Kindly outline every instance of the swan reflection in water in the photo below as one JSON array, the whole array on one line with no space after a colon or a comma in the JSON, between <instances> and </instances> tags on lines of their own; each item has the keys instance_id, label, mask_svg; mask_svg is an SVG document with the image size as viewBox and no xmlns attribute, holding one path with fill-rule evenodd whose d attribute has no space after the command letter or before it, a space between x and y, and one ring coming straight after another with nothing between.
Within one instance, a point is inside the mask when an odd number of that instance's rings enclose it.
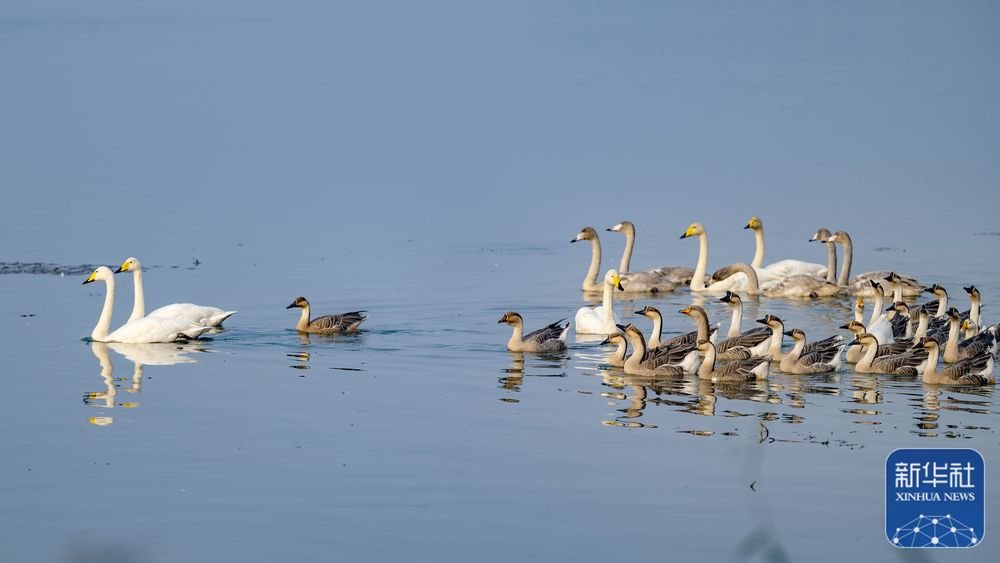
<instances>
[{"instance_id":1,"label":"swan reflection in water","mask_svg":"<svg viewBox=\"0 0 1000 563\"><path fill-rule=\"evenodd\" d=\"M176 344L160 343L135 344L90 342L91 351L98 360L101 369L100 374L106 389L99 391L84 392L83 399L84 404L110 410L117 406L132 408L139 406L139 402L128 402L116 403L118 388L113 375L113 364L109 352L109 348L134 363L130 386L124 388L126 392L135 394L141 392L143 374L145 365L171 365L183 363L197 363L197 361L185 354L205 350L200 347L190 345L180 346ZM113 424L113 416L93 416L88 419L93 424L100 426Z\"/></svg>"}]
</instances>

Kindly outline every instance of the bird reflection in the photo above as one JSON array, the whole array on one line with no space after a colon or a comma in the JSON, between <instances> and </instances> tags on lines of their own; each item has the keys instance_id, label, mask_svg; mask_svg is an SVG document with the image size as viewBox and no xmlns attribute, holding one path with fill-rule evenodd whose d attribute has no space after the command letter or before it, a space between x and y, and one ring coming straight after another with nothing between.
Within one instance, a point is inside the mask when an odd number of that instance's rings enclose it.
<instances>
[{"instance_id":1,"label":"bird reflection","mask_svg":"<svg viewBox=\"0 0 1000 563\"><path fill-rule=\"evenodd\" d=\"M936 437L941 406L940 407L939 399L941 392L938 388L934 387L925 391L922 398L922 409L918 409L915 417L917 421L917 434L923 437Z\"/></svg>"},{"instance_id":2,"label":"bird reflection","mask_svg":"<svg viewBox=\"0 0 1000 563\"><path fill-rule=\"evenodd\" d=\"M523 380L525 364L524 353L520 352L508 352L511 359L510 367L503 370L506 375L498 379L501 384L501 388L512 391L519 391Z\"/></svg>"},{"instance_id":3,"label":"bird reflection","mask_svg":"<svg viewBox=\"0 0 1000 563\"><path fill-rule=\"evenodd\" d=\"M202 348L188 345L184 346L169 343L155 344L133 344L90 342L92 352L100 364L102 380L105 386L105 390L86 392L83 396L84 403L88 405L111 410L117 406L126 407L138 407L139 403L130 402L116 403L118 390L113 373L113 364L109 352L109 348L134 363L130 386L125 389L128 393L138 394L141 390L145 365L172 365L182 363L197 363L195 359L188 357L186 353L203 350ZM101 426L112 424L114 420L112 416L94 416L89 419L90 423Z\"/></svg>"},{"instance_id":4,"label":"bird reflection","mask_svg":"<svg viewBox=\"0 0 1000 563\"><path fill-rule=\"evenodd\" d=\"M883 402L883 395L879 387L879 378L874 374L854 373L851 377L851 395L852 401L861 404L878 404Z\"/></svg>"}]
</instances>

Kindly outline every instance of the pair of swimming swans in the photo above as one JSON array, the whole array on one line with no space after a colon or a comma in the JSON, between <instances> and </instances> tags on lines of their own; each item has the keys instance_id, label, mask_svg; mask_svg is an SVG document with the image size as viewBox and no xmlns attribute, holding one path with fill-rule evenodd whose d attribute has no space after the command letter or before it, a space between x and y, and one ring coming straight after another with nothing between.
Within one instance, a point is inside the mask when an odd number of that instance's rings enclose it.
<instances>
[{"instance_id":1,"label":"pair of swimming swans","mask_svg":"<svg viewBox=\"0 0 1000 563\"><path fill-rule=\"evenodd\" d=\"M91 340L99 342L144 343L167 342L196 339L206 332L218 326L236 311L225 311L217 308L200 306L188 303L172 304L153 311L148 315L144 315L144 290L142 282L141 263L133 257L126 260L116 272L105 266L98 267L82 284L104 281L107 287L104 305L97 323L91 334ZM135 282L135 296L132 314L126 323L114 331L110 331L116 289L114 274L118 273L132 271Z\"/></svg>"},{"instance_id":2,"label":"pair of swimming swans","mask_svg":"<svg viewBox=\"0 0 1000 563\"><path fill-rule=\"evenodd\" d=\"M642 272L629 272L631 258L635 241L635 225L628 221L624 221L606 229L607 231L624 233L626 240L625 248L617 271L623 281L626 293L656 293L670 291L689 282L694 271L689 268L677 266L666 266ZM596 230L588 226L581 230L571 243L588 240L591 244L592 255L590 264L582 285L584 291L594 292L603 290L603 285L598 279L601 266L602 252L601 244Z\"/></svg>"},{"instance_id":3,"label":"pair of swimming swans","mask_svg":"<svg viewBox=\"0 0 1000 563\"><path fill-rule=\"evenodd\" d=\"M744 291L752 295L763 295L769 297L821 297L834 296L843 292L842 288L830 282L803 274L798 274L780 279L772 279L771 283L763 286L759 276L759 271L749 264L743 263L736 263L716 272L716 276L725 278L717 280L709 280L706 275L708 258L708 243L707 232L701 223L692 223L679 238L699 237L699 257L690 286L692 292L707 292Z\"/></svg>"}]
</instances>

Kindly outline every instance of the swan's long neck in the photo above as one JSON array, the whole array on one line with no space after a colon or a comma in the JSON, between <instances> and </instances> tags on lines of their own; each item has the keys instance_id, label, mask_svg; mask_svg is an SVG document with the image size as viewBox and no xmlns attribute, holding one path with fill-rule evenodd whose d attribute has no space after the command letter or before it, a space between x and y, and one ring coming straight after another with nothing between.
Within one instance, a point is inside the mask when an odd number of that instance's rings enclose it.
<instances>
[{"instance_id":1,"label":"swan's long neck","mask_svg":"<svg viewBox=\"0 0 1000 563\"><path fill-rule=\"evenodd\" d=\"M843 261L837 283L840 286L847 286L850 280L850 274L853 258L853 245L850 238L846 237L843 242L844 252Z\"/></svg>"},{"instance_id":2,"label":"swan's long neck","mask_svg":"<svg viewBox=\"0 0 1000 563\"><path fill-rule=\"evenodd\" d=\"M754 230L755 240L755 253L751 265L754 268L761 268L763 264L765 248L763 228L762 227Z\"/></svg>"},{"instance_id":3,"label":"swan's long neck","mask_svg":"<svg viewBox=\"0 0 1000 563\"><path fill-rule=\"evenodd\" d=\"M595 237L591 240L592 256L589 268L583 282L582 287L583 291L593 291L599 289L598 276L600 269L602 254L601 245L599 239Z\"/></svg>"},{"instance_id":4,"label":"swan's long neck","mask_svg":"<svg viewBox=\"0 0 1000 563\"><path fill-rule=\"evenodd\" d=\"M107 337L112 319L114 296L115 298L115 284L114 277L112 276L104 280L107 286L105 300L101 314L97 323L91 334L92 340L99 341L104 341Z\"/></svg>"},{"instance_id":5,"label":"swan's long neck","mask_svg":"<svg viewBox=\"0 0 1000 563\"><path fill-rule=\"evenodd\" d=\"M623 254L620 262L619 273L622 274L629 272L631 258L635 241L635 234L634 229L626 228L625 227L624 232L626 238L626 242Z\"/></svg>"},{"instance_id":6,"label":"swan's long neck","mask_svg":"<svg viewBox=\"0 0 1000 563\"><path fill-rule=\"evenodd\" d=\"M895 282L893 289L893 302L899 302L903 301L902 280Z\"/></svg>"},{"instance_id":7,"label":"swan's long neck","mask_svg":"<svg viewBox=\"0 0 1000 563\"><path fill-rule=\"evenodd\" d=\"M649 341L649 346L654 348L659 346L659 344L662 338L662 328L663 320L661 314L654 314L652 319L653 323L653 328L651 333L651 337Z\"/></svg>"},{"instance_id":8,"label":"swan's long neck","mask_svg":"<svg viewBox=\"0 0 1000 563\"><path fill-rule=\"evenodd\" d=\"M704 379L711 379L713 373L715 369L716 357L716 351L715 346L710 344L706 352L698 371L699 378Z\"/></svg>"},{"instance_id":9,"label":"swan's long neck","mask_svg":"<svg viewBox=\"0 0 1000 563\"><path fill-rule=\"evenodd\" d=\"M958 345L960 333L959 321L954 318L949 318L949 329L947 341L945 347L945 358L958 354Z\"/></svg>"},{"instance_id":10,"label":"swan's long neck","mask_svg":"<svg viewBox=\"0 0 1000 563\"><path fill-rule=\"evenodd\" d=\"M864 311L862 307L857 307L856 305L855 310L854 319L855 321L860 323L864 323L864 318L863 313Z\"/></svg>"},{"instance_id":11,"label":"swan's long neck","mask_svg":"<svg viewBox=\"0 0 1000 563\"><path fill-rule=\"evenodd\" d=\"M742 303L738 301L730 303L732 311L731 323L727 337L731 338L741 335L742 317Z\"/></svg>"},{"instance_id":12,"label":"swan's long neck","mask_svg":"<svg viewBox=\"0 0 1000 563\"><path fill-rule=\"evenodd\" d=\"M134 289L134 305L131 315L128 320L129 322L145 317L144 296L144 291L142 271L140 266L133 271Z\"/></svg>"},{"instance_id":13,"label":"swan's long neck","mask_svg":"<svg viewBox=\"0 0 1000 563\"><path fill-rule=\"evenodd\" d=\"M830 283L837 283L836 275L837 259L836 245L833 243L822 243L827 247L828 259L827 264L828 262L826 281Z\"/></svg>"},{"instance_id":14,"label":"swan's long neck","mask_svg":"<svg viewBox=\"0 0 1000 563\"><path fill-rule=\"evenodd\" d=\"M609 283L604 283L602 304L603 306L604 320L608 323L613 323L613 295L614 287Z\"/></svg>"},{"instance_id":15,"label":"swan's long neck","mask_svg":"<svg viewBox=\"0 0 1000 563\"><path fill-rule=\"evenodd\" d=\"M308 328L310 320L310 307L311 306L307 305L302 308L300 319L296 325L298 330L304 331Z\"/></svg>"},{"instance_id":16,"label":"swan's long neck","mask_svg":"<svg viewBox=\"0 0 1000 563\"><path fill-rule=\"evenodd\" d=\"M708 252L708 241L706 232L702 232L699 236L699 255L697 263L690 285L691 290L696 291L702 291L706 289L705 278L707 266Z\"/></svg>"},{"instance_id":17,"label":"swan's long neck","mask_svg":"<svg viewBox=\"0 0 1000 563\"><path fill-rule=\"evenodd\" d=\"M523 344L523 321L513 323L513 332L508 344L509 347L513 348L517 345Z\"/></svg>"},{"instance_id":18,"label":"swan's long neck","mask_svg":"<svg viewBox=\"0 0 1000 563\"><path fill-rule=\"evenodd\" d=\"M869 322L867 326L871 327L875 322L882 315L882 311L884 304L884 300L883 293L876 288L875 295L874 307Z\"/></svg>"}]
</instances>

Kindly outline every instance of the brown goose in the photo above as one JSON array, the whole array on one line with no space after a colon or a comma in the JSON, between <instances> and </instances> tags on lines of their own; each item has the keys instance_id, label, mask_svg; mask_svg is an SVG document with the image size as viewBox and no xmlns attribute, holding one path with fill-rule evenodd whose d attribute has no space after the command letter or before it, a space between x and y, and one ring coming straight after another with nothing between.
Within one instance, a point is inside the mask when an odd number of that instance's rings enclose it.
<instances>
[{"instance_id":1,"label":"brown goose","mask_svg":"<svg viewBox=\"0 0 1000 563\"><path fill-rule=\"evenodd\" d=\"M631 324L625 326L618 325L633 347L633 354L626 359L623 366L626 374L648 376L679 376L694 372L698 365L698 353L693 346L682 346L672 349L660 348L647 351L644 338L638 328Z\"/></svg>"},{"instance_id":2,"label":"brown goose","mask_svg":"<svg viewBox=\"0 0 1000 563\"><path fill-rule=\"evenodd\" d=\"M698 345L698 351L703 354L704 358L698 372L699 378L710 380L714 382L746 382L767 379L771 356L757 356L745 359L728 361L717 365L715 345L707 340L699 340Z\"/></svg>"},{"instance_id":3,"label":"brown goose","mask_svg":"<svg viewBox=\"0 0 1000 563\"><path fill-rule=\"evenodd\" d=\"M801 374L824 373L836 371L841 367L843 346L839 345L839 341L833 346L821 348L807 354L802 353L806 345L806 334L800 329L796 328L783 333L793 339L794 343L793 349L780 360L779 367L783 372L793 374Z\"/></svg>"},{"instance_id":4,"label":"brown goose","mask_svg":"<svg viewBox=\"0 0 1000 563\"><path fill-rule=\"evenodd\" d=\"M338 334L346 332L357 332L359 325L365 321L367 317L362 314L365 310L345 313L338 315L328 315L319 317L315 319L310 319L310 305L306 298L299 296L285 309L302 308L301 316L296 325L296 330L303 333L324 334Z\"/></svg>"},{"instance_id":5,"label":"brown goose","mask_svg":"<svg viewBox=\"0 0 1000 563\"><path fill-rule=\"evenodd\" d=\"M859 373L876 373L917 376L922 372L928 359L927 351L921 348L909 348L901 353L877 356L877 352L880 348L876 337L868 333L863 332L850 344L862 346L864 356L855 364L855 371Z\"/></svg>"},{"instance_id":6,"label":"brown goose","mask_svg":"<svg viewBox=\"0 0 1000 563\"><path fill-rule=\"evenodd\" d=\"M985 353L945 366L940 370L936 369L940 349L938 341L932 337L923 337L919 344L928 351L928 361L923 372L923 382L931 384L962 385L991 385L996 383L993 373L994 367L994 357L990 353Z\"/></svg>"},{"instance_id":7,"label":"brown goose","mask_svg":"<svg viewBox=\"0 0 1000 563\"><path fill-rule=\"evenodd\" d=\"M513 326L513 333L507 345L507 350L515 352L550 352L561 351L567 349L566 340L570 323L562 324L567 319L562 319L525 335L523 334L524 324L522 316L517 312L509 311L499 319L497 323L505 323Z\"/></svg>"}]
</instances>

